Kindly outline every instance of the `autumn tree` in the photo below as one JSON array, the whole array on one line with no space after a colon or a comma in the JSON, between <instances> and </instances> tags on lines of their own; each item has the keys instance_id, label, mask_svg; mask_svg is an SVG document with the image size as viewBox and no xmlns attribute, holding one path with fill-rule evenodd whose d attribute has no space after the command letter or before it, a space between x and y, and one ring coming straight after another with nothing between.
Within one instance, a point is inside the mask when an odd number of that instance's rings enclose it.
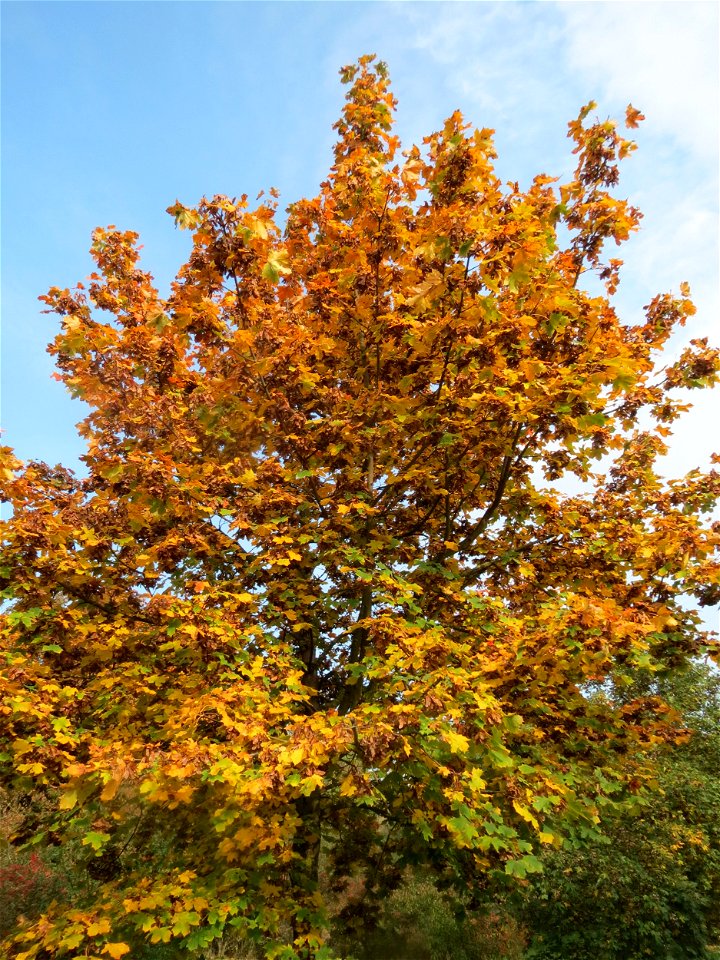
<instances>
[{"instance_id":1,"label":"autumn tree","mask_svg":"<svg viewBox=\"0 0 720 960\"><path fill-rule=\"evenodd\" d=\"M419 147L401 153L392 127L395 104L384 65L367 56L341 72L348 89L330 175L315 198L291 204L282 230L272 197L257 206L220 196L169 208L179 227L192 231L193 250L165 298L139 264L136 234L108 227L92 237L97 271L73 290L54 288L42 299L63 323L51 350L70 393L86 402L84 476L4 454L3 496L11 505L2 546L2 784L30 801L22 837L35 845L73 845L92 882L19 927L4 949L15 958L146 956L153 944L199 951L232 927L263 944L266 957L327 957L319 856L330 887L357 870L363 903L346 902L346 922L369 923L373 896L393 885L404 863L421 863L466 889L490 873L519 878L539 868L538 850L597 830L604 814L643 788L642 752L675 735L673 713L657 695L621 701L587 694L588 684L677 666L710 643L686 600L712 603L718 593L717 526L704 519L720 491L716 470L665 483L654 465L686 400L679 388L710 386L716 379L719 355L700 339L658 370L667 338L694 313L687 287L653 298L641 323L623 323L612 305L622 261L607 255L638 227L640 212L613 194L620 160L634 148L613 122L593 119L591 102L569 126L578 168L568 184L540 175L525 190L496 178L491 130L472 130L457 112ZM576 477L577 494L562 493L554 480ZM642 118L628 107L628 128Z\"/></svg>"}]
</instances>

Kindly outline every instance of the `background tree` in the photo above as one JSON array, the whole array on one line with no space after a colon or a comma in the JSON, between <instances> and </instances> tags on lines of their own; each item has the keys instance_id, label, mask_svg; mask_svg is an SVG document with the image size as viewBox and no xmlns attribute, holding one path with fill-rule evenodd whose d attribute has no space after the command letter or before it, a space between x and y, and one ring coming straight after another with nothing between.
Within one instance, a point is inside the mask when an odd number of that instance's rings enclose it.
<instances>
[{"instance_id":1,"label":"background tree","mask_svg":"<svg viewBox=\"0 0 720 960\"><path fill-rule=\"evenodd\" d=\"M689 733L685 742L660 748L654 762L659 788L633 813L627 811L605 825L606 838L588 847L570 848L551 853L544 862L545 873L534 881L518 911L534 936L528 956L544 960L641 960L646 957L707 958L720 936L720 828L716 817L720 802L720 676L715 670L696 663L687 671L662 677L640 676L629 690L656 693L681 712Z\"/></svg>"},{"instance_id":2,"label":"background tree","mask_svg":"<svg viewBox=\"0 0 720 960\"><path fill-rule=\"evenodd\" d=\"M494 176L491 131L471 131L456 112L424 145L399 156L386 68L366 56L341 73L349 88L330 175L316 198L293 203L281 233L273 198L251 210L244 196L170 207L178 225L193 231L193 250L165 299L138 265L137 235L110 228L95 231L92 252L98 267L86 288L52 289L44 300L64 320L53 349L63 381L91 407L80 429L87 442L86 477L5 456L4 496L13 506L4 534L2 783L10 790L39 798L23 831L36 844L60 843L84 849L93 887L20 927L6 951L23 960L66 953L118 957L154 944L200 950L231 927L263 942L269 957L324 956L324 912L316 874L323 839L327 873L341 883L352 866L363 868L363 927L375 895L397 882L403 863L424 862L447 882L467 886L495 870L515 878L540 869L538 851L572 833L592 836L601 817L642 788L642 752L675 735L672 711L654 694L629 701L586 696L587 683L680 664L706 642L684 599L714 600L718 527L702 522L720 488L717 471L664 484L653 465L684 402L676 388L709 386L717 378L718 353L695 339L674 363L654 369L672 330L694 312L687 289L654 298L641 324L622 324L611 304L622 262L603 258L606 241L622 242L638 225L639 211L612 195L619 160L634 148L611 121L590 121L591 103L570 126L578 168L567 185L539 175L525 191ZM585 483L587 492L564 496L551 482L568 473Z\"/></svg>"}]
</instances>

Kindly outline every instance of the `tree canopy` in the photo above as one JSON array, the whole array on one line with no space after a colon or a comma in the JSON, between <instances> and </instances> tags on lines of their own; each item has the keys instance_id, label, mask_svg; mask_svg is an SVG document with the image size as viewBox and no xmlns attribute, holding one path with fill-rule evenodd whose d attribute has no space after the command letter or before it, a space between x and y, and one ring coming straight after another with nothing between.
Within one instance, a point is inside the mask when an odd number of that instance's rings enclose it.
<instances>
[{"instance_id":1,"label":"tree canopy","mask_svg":"<svg viewBox=\"0 0 720 960\"><path fill-rule=\"evenodd\" d=\"M384 64L365 56L340 73L348 89L330 173L316 197L292 203L281 228L274 191L258 205L222 196L168 209L179 227L192 231L193 249L165 298L139 263L136 233L108 227L92 235L96 273L72 290L53 287L43 300L63 321L52 350L63 382L90 407L79 429L86 441L85 476L5 454L1 493L13 510L3 527L1 783L32 800L22 837L36 845L77 844L92 882L20 926L5 948L17 960L63 956L140 957L154 945L199 951L232 927L264 944L268 958L322 957L325 920L316 867L340 884L362 865L365 910L407 863L424 863L455 884L490 874L519 879L540 868L539 850L596 832L605 812L628 804L644 784L643 753L678 735L674 711L657 695L615 698L606 680L621 686L637 668L663 673L711 645L689 603L717 600L719 527L707 518L720 492L719 472L694 469L684 479L665 482L655 468L673 424L687 406L684 388L705 388L717 380L718 352L698 338L658 370L668 338L694 311L687 286L652 298L639 322L623 322L613 306L622 261L609 254L638 227L640 212L615 194L619 162L635 148L614 122L595 119L591 102L568 127L578 165L569 183L539 174L525 190L495 176L492 131L471 129L457 112L421 145L402 152L393 130L395 103ZM563 493L555 481L570 476L579 492ZM633 129L643 117L629 106L625 125Z\"/></svg>"}]
</instances>

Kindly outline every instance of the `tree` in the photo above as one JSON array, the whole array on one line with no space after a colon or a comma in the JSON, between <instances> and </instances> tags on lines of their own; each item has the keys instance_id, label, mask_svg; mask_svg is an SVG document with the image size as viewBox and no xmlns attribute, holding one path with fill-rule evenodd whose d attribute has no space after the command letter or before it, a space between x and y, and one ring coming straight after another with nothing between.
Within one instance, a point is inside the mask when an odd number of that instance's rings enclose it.
<instances>
[{"instance_id":1,"label":"tree","mask_svg":"<svg viewBox=\"0 0 720 960\"><path fill-rule=\"evenodd\" d=\"M612 305L622 261L603 258L606 241L623 242L638 225L640 212L614 195L619 160L634 149L611 121L590 120L591 103L569 127L579 162L569 184L539 175L525 191L494 176L491 130L471 130L455 112L441 130L401 156L392 128L394 103L384 65L367 56L341 72L348 89L332 170L316 198L293 203L280 230L274 196L253 210L243 196L170 207L179 227L192 230L193 250L165 299L138 264L136 233L97 229L91 250L98 267L87 288L53 289L42 299L63 321L52 349L64 383L91 408L79 428L87 443L86 476L5 455L4 496L13 508L4 530L2 783L37 800L23 832L34 844L76 844L94 881L85 893L18 928L10 957L141 955L148 943L199 951L231 927L265 943L268 957L323 957L324 906L317 885L318 859L332 881L362 865L365 911L408 862L426 863L450 882L469 885L490 872L521 878L540 867L537 851L571 833L593 834L604 811L630 801L643 785L642 752L676 733L672 711L653 695L623 703L585 695L589 683L681 664L709 642L684 600L714 601L718 528L704 521L720 489L716 470L665 484L653 466L684 403L676 388L708 386L717 379L718 353L697 339L660 372L655 363L673 330L694 312L687 289L654 298L640 324L622 324ZM552 483L563 475L576 476L584 491L565 496ZM605 292L582 289L597 276ZM628 127L642 118L629 106Z\"/></svg>"},{"instance_id":2,"label":"tree","mask_svg":"<svg viewBox=\"0 0 720 960\"><path fill-rule=\"evenodd\" d=\"M659 677L639 676L630 691L649 687L680 711L688 730L688 739L681 743L659 747L654 763L659 787L632 815L627 810L606 825L602 843L554 851L545 859L543 875L535 879L520 905L519 914L529 925L533 941L528 955L543 960L643 960L647 957L707 958L720 933L720 828L717 821L720 793L720 674L706 665L693 664L688 670Z\"/></svg>"}]
</instances>

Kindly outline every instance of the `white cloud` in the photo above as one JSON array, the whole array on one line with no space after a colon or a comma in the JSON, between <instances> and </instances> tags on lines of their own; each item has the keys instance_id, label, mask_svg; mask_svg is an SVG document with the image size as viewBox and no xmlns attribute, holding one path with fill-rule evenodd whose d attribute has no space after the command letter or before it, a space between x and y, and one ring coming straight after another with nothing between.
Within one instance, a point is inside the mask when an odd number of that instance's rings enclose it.
<instances>
[{"instance_id":1,"label":"white cloud","mask_svg":"<svg viewBox=\"0 0 720 960\"><path fill-rule=\"evenodd\" d=\"M718 104L720 96L718 81L718 4L705 2L686 2L561 3L556 6L564 17L568 64L574 72L590 76L602 85L603 93L614 100L629 99L647 115L648 132L674 136L686 150L715 161L718 148Z\"/></svg>"},{"instance_id":2,"label":"white cloud","mask_svg":"<svg viewBox=\"0 0 720 960\"><path fill-rule=\"evenodd\" d=\"M717 156L718 152L718 5L710 3L667 2L593 3L558 3L565 22L564 38L569 71L595 86L604 107L609 100L612 110L631 100L648 117L638 133L641 147L628 166L634 200L645 213L640 232L624 249L629 289L621 288L620 303L634 312L655 293L678 289L680 281L689 280L698 312L668 346L667 360L675 359L688 338L706 336L717 343L719 324ZM694 408L678 422L662 467L667 476L680 476L689 468L706 464L717 445L717 432L710 427L720 419L720 399L716 390L687 396Z\"/></svg>"}]
</instances>

